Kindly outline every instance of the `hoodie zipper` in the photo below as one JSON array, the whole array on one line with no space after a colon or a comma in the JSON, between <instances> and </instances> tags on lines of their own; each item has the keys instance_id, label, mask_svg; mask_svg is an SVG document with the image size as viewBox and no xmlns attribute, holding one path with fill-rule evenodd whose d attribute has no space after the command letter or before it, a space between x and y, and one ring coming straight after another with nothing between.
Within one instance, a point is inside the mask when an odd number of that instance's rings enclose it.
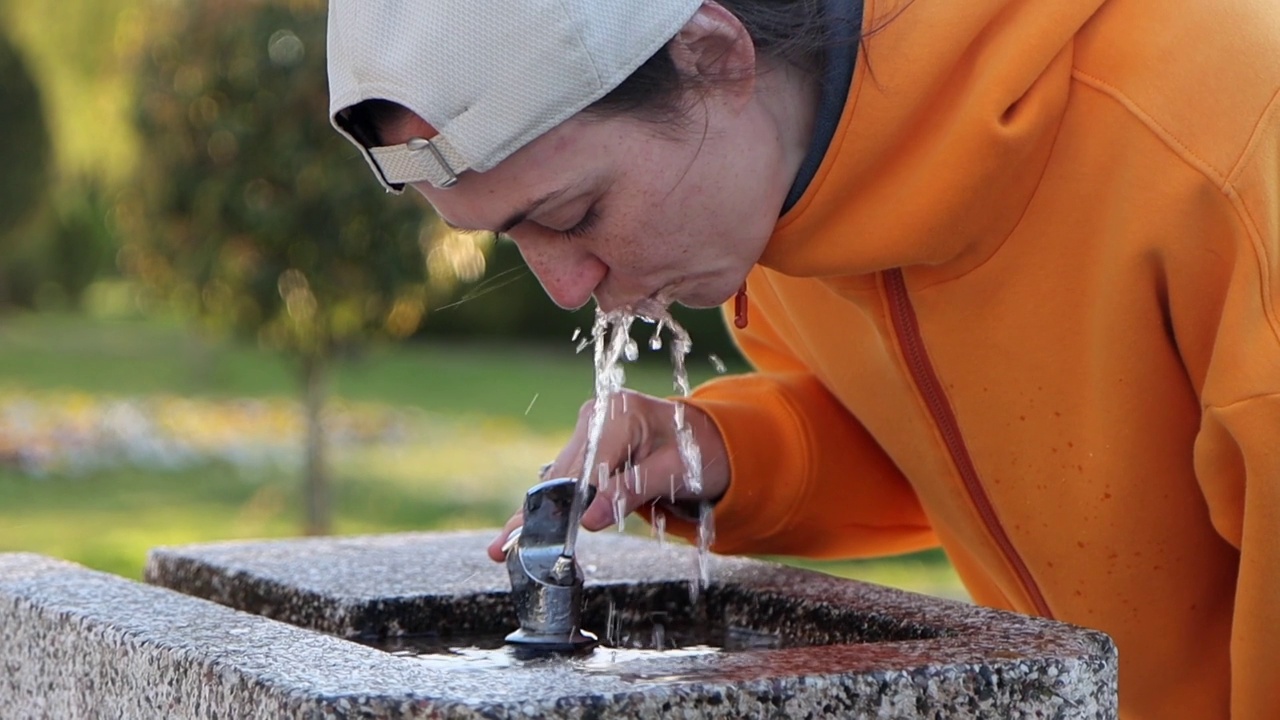
<instances>
[{"instance_id":1,"label":"hoodie zipper","mask_svg":"<svg viewBox=\"0 0 1280 720\"><path fill-rule=\"evenodd\" d=\"M981 482L963 438L954 412L942 391L940 381L927 355L916 315L908 293L902 271L896 268L882 273L890 305L892 322L900 346L917 388L923 398L948 450L953 463L960 475L970 498L990 534L1019 579L1039 615L1049 618L1053 616L1044 597L1001 523Z\"/></svg>"}]
</instances>

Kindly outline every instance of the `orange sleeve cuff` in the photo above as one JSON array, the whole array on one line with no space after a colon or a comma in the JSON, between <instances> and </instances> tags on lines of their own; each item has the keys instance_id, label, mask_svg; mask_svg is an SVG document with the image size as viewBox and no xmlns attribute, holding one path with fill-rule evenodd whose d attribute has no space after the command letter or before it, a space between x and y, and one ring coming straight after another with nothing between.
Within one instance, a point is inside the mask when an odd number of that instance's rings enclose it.
<instances>
[{"instance_id":1,"label":"orange sleeve cuff","mask_svg":"<svg viewBox=\"0 0 1280 720\"><path fill-rule=\"evenodd\" d=\"M700 387L693 397L684 400L709 414L724 439L731 472L727 493L715 504L713 552L730 554L785 554L821 557L881 555L935 546L937 542L909 485L862 426L816 379L802 373L748 374L721 379ZM696 522L681 508L667 508L667 531L689 541L696 537ZM643 514L651 520L652 509Z\"/></svg>"}]
</instances>

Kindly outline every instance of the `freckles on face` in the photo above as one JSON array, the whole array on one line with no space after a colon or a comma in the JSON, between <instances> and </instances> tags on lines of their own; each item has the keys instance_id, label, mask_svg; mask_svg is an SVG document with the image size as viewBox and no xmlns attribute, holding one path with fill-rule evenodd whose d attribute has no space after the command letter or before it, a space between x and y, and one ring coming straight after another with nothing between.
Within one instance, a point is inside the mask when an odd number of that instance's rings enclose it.
<instances>
[{"instance_id":1,"label":"freckles on face","mask_svg":"<svg viewBox=\"0 0 1280 720\"><path fill-rule=\"evenodd\" d=\"M604 309L634 304L656 295L695 306L714 306L732 295L758 256L758 248L742 246L743 226L762 225L751 232L767 237L771 226L756 222L761 202L736 176L759 177L755 169L736 166L735 149L698 134L656 133L651 125L619 119L573 119L527 145L487 173L464 173L456 186L443 191L426 184L416 186L446 222L459 227L503 232L512 238L549 295L561 307L579 307L594 295Z\"/></svg>"},{"instance_id":2,"label":"freckles on face","mask_svg":"<svg viewBox=\"0 0 1280 720\"><path fill-rule=\"evenodd\" d=\"M526 264L535 275L550 298L561 308L576 309L588 303L594 295L598 295L601 287L610 271L609 267L599 258L589 251L562 237L537 238L531 240L527 236L524 242L516 238L516 243Z\"/></svg>"}]
</instances>

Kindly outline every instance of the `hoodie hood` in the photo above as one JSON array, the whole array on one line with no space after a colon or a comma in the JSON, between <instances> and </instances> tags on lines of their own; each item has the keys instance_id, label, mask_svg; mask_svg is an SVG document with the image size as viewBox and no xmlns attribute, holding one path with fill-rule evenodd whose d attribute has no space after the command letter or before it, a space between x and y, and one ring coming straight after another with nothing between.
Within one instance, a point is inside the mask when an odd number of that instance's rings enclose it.
<instances>
[{"instance_id":1,"label":"hoodie hood","mask_svg":"<svg viewBox=\"0 0 1280 720\"><path fill-rule=\"evenodd\" d=\"M1034 193L1050 155L1069 92L1074 37L1104 0L1069 0L1047 4L1030 0L912 0L906 3L865 0L863 38L845 111L823 162L803 198L780 220L759 264L791 276L844 276L870 273L894 267L915 266L942 277L963 274L994 252L1016 225ZM857 238L830 235L831 227L856 228Z\"/></svg>"}]
</instances>

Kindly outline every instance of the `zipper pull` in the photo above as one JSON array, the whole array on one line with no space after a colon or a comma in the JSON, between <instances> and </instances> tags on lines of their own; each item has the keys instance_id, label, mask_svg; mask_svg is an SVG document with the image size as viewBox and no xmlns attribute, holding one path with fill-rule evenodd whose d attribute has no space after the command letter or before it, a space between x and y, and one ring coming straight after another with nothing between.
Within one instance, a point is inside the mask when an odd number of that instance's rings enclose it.
<instances>
[{"instance_id":1,"label":"zipper pull","mask_svg":"<svg viewBox=\"0 0 1280 720\"><path fill-rule=\"evenodd\" d=\"M744 282L735 295L734 306L734 325L739 329L745 329L748 325L748 311L749 305L746 282Z\"/></svg>"}]
</instances>

